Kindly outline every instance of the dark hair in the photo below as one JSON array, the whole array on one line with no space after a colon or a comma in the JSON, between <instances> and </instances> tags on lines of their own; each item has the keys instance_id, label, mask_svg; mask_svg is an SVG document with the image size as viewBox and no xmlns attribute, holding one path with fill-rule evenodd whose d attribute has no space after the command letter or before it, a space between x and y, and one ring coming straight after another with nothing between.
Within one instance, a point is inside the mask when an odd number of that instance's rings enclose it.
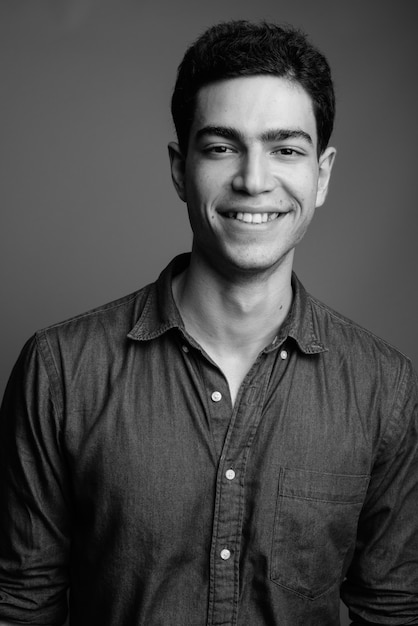
<instances>
[{"instance_id":1,"label":"dark hair","mask_svg":"<svg viewBox=\"0 0 418 626\"><path fill-rule=\"evenodd\" d=\"M203 86L220 80L238 77L265 74L283 77L300 84L310 96L312 100L318 135L318 156L325 150L332 132L335 113L335 97L330 68L326 59L308 40L306 35L297 29L264 22L257 24L242 20L220 23L208 29L189 47L179 67L171 104L171 109L180 147L184 155L187 153L188 140L195 110L197 93Z\"/></svg>"}]
</instances>

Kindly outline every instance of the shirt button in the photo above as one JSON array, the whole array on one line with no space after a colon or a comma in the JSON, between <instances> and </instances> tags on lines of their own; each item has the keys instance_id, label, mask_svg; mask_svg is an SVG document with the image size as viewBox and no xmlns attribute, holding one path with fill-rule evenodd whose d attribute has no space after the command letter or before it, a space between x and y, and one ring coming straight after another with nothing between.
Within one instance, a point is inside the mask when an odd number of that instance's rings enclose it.
<instances>
[{"instance_id":1,"label":"shirt button","mask_svg":"<svg viewBox=\"0 0 418 626\"><path fill-rule=\"evenodd\" d=\"M218 391L214 391L211 395L211 397L212 401L217 402L219 402L222 398L222 394Z\"/></svg>"},{"instance_id":2,"label":"shirt button","mask_svg":"<svg viewBox=\"0 0 418 626\"><path fill-rule=\"evenodd\" d=\"M288 356L288 354L286 350L282 350L280 353L280 355L281 359L285 360Z\"/></svg>"},{"instance_id":3,"label":"shirt button","mask_svg":"<svg viewBox=\"0 0 418 626\"><path fill-rule=\"evenodd\" d=\"M225 475L228 480L232 480L234 479L236 475L234 470L232 469L228 469L225 474Z\"/></svg>"},{"instance_id":4,"label":"shirt button","mask_svg":"<svg viewBox=\"0 0 418 626\"><path fill-rule=\"evenodd\" d=\"M223 549L220 553L220 555L223 560L228 560L231 556L231 554L230 550L226 549Z\"/></svg>"},{"instance_id":5,"label":"shirt button","mask_svg":"<svg viewBox=\"0 0 418 626\"><path fill-rule=\"evenodd\" d=\"M189 351L189 350L188 346L184 345L182 347L183 352L188 353Z\"/></svg>"}]
</instances>

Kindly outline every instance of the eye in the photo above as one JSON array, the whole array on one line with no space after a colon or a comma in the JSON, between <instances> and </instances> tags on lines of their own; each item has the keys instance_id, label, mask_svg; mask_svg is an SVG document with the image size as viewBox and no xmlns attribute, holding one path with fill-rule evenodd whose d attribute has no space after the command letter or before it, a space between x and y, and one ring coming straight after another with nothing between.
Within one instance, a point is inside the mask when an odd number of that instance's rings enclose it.
<instances>
[{"instance_id":1,"label":"eye","mask_svg":"<svg viewBox=\"0 0 418 626\"><path fill-rule=\"evenodd\" d=\"M233 152L232 148L225 145L215 145L213 146L209 146L205 151L210 153L219 154L225 154Z\"/></svg>"},{"instance_id":2,"label":"eye","mask_svg":"<svg viewBox=\"0 0 418 626\"><path fill-rule=\"evenodd\" d=\"M301 152L293 148L283 147L277 149L273 151L273 154L277 154L280 156L292 157L301 155Z\"/></svg>"}]
</instances>

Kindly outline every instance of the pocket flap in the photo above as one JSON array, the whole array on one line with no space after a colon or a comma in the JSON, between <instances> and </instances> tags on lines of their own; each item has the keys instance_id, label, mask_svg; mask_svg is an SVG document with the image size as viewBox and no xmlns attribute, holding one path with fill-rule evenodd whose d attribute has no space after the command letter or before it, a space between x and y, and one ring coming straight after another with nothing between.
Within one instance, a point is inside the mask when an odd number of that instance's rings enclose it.
<instances>
[{"instance_id":1,"label":"pocket flap","mask_svg":"<svg viewBox=\"0 0 418 626\"><path fill-rule=\"evenodd\" d=\"M355 503L362 503L369 481L369 475L358 475L325 473L302 469L297 469L281 468L281 474L279 486L279 494L284 497L320 500L328 502Z\"/></svg>"}]
</instances>

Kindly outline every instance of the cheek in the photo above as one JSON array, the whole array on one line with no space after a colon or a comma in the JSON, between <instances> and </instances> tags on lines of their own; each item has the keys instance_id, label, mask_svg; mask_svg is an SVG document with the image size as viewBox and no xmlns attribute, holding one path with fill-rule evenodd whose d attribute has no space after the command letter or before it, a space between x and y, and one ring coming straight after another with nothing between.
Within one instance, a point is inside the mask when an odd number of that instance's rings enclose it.
<instances>
[{"instance_id":1,"label":"cheek","mask_svg":"<svg viewBox=\"0 0 418 626\"><path fill-rule=\"evenodd\" d=\"M193 206L194 210L200 212L200 213L209 211L212 215L217 205L219 200L222 196L221 190L216 178L214 179L206 174L200 176L196 176L186 184L187 201ZM213 215L210 216L213 220Z\"/></svg>"},{"instance_id":2,"label":"cheek","mask_svg":"<svg viewBox=\"0 0 418 626\"><path fill-rule=\"evenodd\" d=\"M211 187L207 180L203 179L197 179L196 177L192 180L188 179L186 186L186 201L190 222L194 231L200 230L205 227L205 225L212 223L216 216L215 211L211 208L214 206L213 195L211 192Z\"/></svg>"},{"instance_id":3,"label":"cheek","mask_svg":"<svg viewBox=\"0 0 418 626\"><path fill-rule=\"evenodd\" d=\"M197 170L193 170L186 173L186 187L189 197L195 200L199 201L200 199L204 199L207 194L208 186L207 176Z\"/></svg>"},{"instance_id":4,"label":"cheek","mask_svg":"<svg viewBox=\"0 0 418 626\"><path fill-rule=\"evenodd\" d=\"M286 172L286 176L278 177L278 189L282 188L287 191L288 194L293 197L299 202L308 202L316 193L316 178L308 168L302 168L296 169L295 170Z\"/></svg>"},{"instance_id":5,"label":"cheek","mask_svg":"<svg viewBox=\"0 0 418 626\"><path fill-rule=\"evenodd\" d=\"M306 180L306 183L301 191L301 196L300 194L301 201L305 206L308 210L310 207L314 208L316 204L317 194L317 187L316 180L310 178Z\"/></svg>"},{"instance_id":6,"label":"cheek","mask_svg":"<svg viewBox=\"0 0 418 626\"><path fill-rule=\"evenodd\" d=\"M314 174L314 173L310 171L308 172L307 172L303 179L302 184L306 195L311 195L316 192L317 182L317 178Z\"/></svg>"}]
</instances>

